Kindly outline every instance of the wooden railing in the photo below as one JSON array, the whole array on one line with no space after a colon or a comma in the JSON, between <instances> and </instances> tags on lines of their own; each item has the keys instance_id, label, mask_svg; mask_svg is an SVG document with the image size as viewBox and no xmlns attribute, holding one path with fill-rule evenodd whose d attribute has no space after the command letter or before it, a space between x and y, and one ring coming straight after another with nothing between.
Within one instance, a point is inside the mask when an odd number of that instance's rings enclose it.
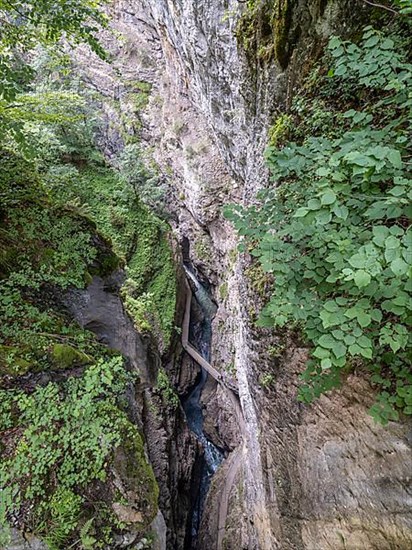
<instances>
[{"instance_id":1,"label":"wooden railing","mask_svg":"<svg viewBox=\"0 0 412 550\"><path fill-rule=\"evenodd\" d=\"M222 373L201 356L197 350L190 344L189 339L190 311L191 311L192 291L188 282L186 280L187 292L185 312L182 329L182 345L186 352L203 368L219 383L237 393L237 387L226 377L225 373Z\"/></svg>"}]
</instances>

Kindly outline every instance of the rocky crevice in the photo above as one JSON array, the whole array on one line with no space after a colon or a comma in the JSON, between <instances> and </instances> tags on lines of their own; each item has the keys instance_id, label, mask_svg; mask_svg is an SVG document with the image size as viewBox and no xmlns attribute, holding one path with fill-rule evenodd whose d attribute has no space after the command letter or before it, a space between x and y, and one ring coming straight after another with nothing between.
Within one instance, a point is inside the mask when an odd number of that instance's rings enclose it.
<instances>
[{"instance_id":1,"label":"rocky crevice","mask_svg":"<svg viewBox=\"0 0 412 550\"><path fill-rule=\"evenodd\" d=\"M198 483L199 474L198 467L201 448L189 430L181 407L170 403L157 387L156 378L161 361L150 339L144 339L135 329L117 293L124 277L123 272L117 272L106 278L95 277L86 290L72 290L64 298L64 304L81 326L95 333L99 341L116 350L120 351L139 376L138 384L134 388L130 387L127 397L129 413L144 435L148 457L152 466L159 488L159 516L152 527L157 534L157 548L183 548L189 516L192 505L192 495Z\"/></svg>"},{"instance_id":2,"label":"rocky crevice","mask_svg":"<svg viewBox=\"0 0 412 550\"><path fill-rule=\"evenodd\" d=\"M229 452L242 446L241 463L231 491L224 543L227 548L270 549L407 548L411 539L407 513L410 448L408 426L392 422L389 428L377 428L366 413L371 391L360 375L353 375L347 388L308 407L296 402L298 378L306 355L295 335L280 335L258 330L252 325L262 299L250 283L251 257L237 255L235 234L222 216L222 206L229 202L250 203L260 187L268 182L263 153L273 115L289 102L295 88L315 59L327 37L336 29L349 29L368 12L354 10L352 1L294 2L289 29L300 27L288 55L289 63L285 70L272 55L262 60L252 51L253 64L236 38L237 23L247 7L233 0L218 6L210 2L122 0L116 4L116 28L125 33L127 47L115 51L117 68L132 78L144 78L153 85L148 107L141 113L143 141L169 182L168 206L175 235L180 242L192 242L188 258L207 278L219 308L213 323L212 351L214 364L236 377L244 423L244 446L240 445L238 422L226 392L211 380L204 389L205 430L210 438ZM200 549L217 545L219 508L225 477L236 450L216 475L208 496L199 542ZM191 386L196 371L187 356L179 364L169 361L166 368L182 394ZM166 460L180 460L179 452L167 453L166 439L162 440L162 451L153 459L158 476L164 480L186 465L166 465ZM172 420L156 420L149 401L146 405L146 422L174 434L182 446L188 445L185 432ZM182 517L168 518L170 548L180 548ZM110 90L113 83L103 70L95 77ZM176 501L172 495L161 489L164 509ZM262 384L262 373L271 375L271 384ZM185 491L191 486L186 476ZM271 348L280 350L274 357Z\"/></svg>"}]
</instances>

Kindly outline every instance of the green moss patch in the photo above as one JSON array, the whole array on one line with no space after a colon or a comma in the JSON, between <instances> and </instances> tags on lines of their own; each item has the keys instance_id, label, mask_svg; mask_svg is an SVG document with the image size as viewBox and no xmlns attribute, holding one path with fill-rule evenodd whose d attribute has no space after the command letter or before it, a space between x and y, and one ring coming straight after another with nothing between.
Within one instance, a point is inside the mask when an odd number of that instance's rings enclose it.
<instances>
[{"instance_id":1,"label":"green moss patch","mask_svg":"<svg viewBox=\"0 0 412 550\"><path fill-rule=\"evenodd\" d=\"M249 0L245 10L239 20L236 32L238 42L251 62L257 61L268 61L274 58L284 70L287 67L291 54L295 37L291 35L294 0Z\"/></svg>"},{"instance_id":2,"label":"green moss patch","mask_svg":"<svg viewBox=\"0 0 412 550\"><path fill-rule=\"evenodd\" d=\"M51 361L53 366L60 369L67 369L71 367L78 366L83 366L92 363L92 358L85 353L67 344L55 343L52 347L50 355L51 357Z\"/></svg>"},{"instance_id":3,"label":"green moss patch","mask_svg":"<svg viewBox=\"0 0 412 550\"><path fill-rule=\"evenodd\" d=\"M152 469L145 455L142 438L135 430L131 437L125 438L124 444L117 449L114 455L113 466L113 470L121 481L119 485L120 501L113 503L113 508L120 521L127 523L132 524L144 531L155 517L158 510L158 503L159 489Z\"/></svg>"}]
</instances>

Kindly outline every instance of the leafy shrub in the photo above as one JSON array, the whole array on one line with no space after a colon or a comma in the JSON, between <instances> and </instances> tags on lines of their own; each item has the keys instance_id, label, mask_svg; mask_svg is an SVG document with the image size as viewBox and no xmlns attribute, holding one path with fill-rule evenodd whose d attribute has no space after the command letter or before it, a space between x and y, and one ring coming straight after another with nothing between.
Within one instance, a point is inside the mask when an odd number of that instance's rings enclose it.
<instances>
[{"instance_id":1,"label":"leafy shrub","mask_svg":"<svg viewBox=\"0 0 412 550\"><path fill-rule=\"evenodd\" d=\"M164 347L168 346L174 325L176 294L176 277L172 249L167 236L168 228L167 224L159 218L141 201L131 185L125 182L119 174L108 168L95 166L78 172L51 170L45 178L53 193L63 204L75 200L89 211L92 218L103 235L112 241L114 251L126 263L127 280L123 290L126 306L136 324L137 330L152 330L162 341Z\"/></svg>"},{"instance_id":2,"label":"leafy shrub","mask_svg":"<svg viewBox=\"0 0 412 550\"><path fill-rule=\"evenodd\" d=\"M64 548L66 541L77 526L82 508L83 500L79 493L94 480L106 480L108 459L112 452L124 441L140 437L135 426L130 423L126 415L119 407L119 400L132 378L123 365L123 359L119 356L106 359L100 359L88 368L80 378L71 377L61 383L50 383L43 387L38 386L31 395L19 390L11 391L0 390L0 431L5 438L7 452L0 463L0 485L6 497L0 510L0 528L10 514L18 514L23 503L35 503L36 507L25 520L25 524L32 524L40 534L45 534L50 548Z\"/></svg>"},{"instance_id":3,"label":"leafy shrub","mask_svg":"<svg viewBox=\"0 0 412 550\"><path fill-rule=\"evenodd\" d=\"M271 147L276 147L284 143L286 140L292 124L293 120L291 116L286 114L282 114L275 120L274 124L270 127L269 132L269 143Z\"/></svg>"},{"instance_id":4,"label":"leafy shrub","mask_svg":"<svg viewBox=\"0 0 412 550\"><path fill-rule=\"evenodd\" d=\"M163 368L159 369L155 389L159 391L161 394L165 403L171 407L172 409L176 409L179 405L179 399L173 387L170 382L166 372Z\"/></svg>"},{"instance_id":5,"label":"leafy shrub","mask_svg":"<svg viewBox=\"0 0 412 550\"><path fill-rule=\"evenodd\" d=\"M300 392L300 399L307 402L341 383L342 375L350 368L363 366L371 372L371 381L382 390L370 412L378 420L384 423L391 419L398 419L398 410L412 415L412 376L408 367L410 344L407 330L411 319L411 235L409 225L411 192L408 159L410 155L408 134L412 103L409 91L412 85L412 68L392 38L367 27L359 46L334 36L329 43L329 51L335 63L328 76L364 91L364 108L360 111L354 108L336 115L335 121L339 126L335 136L310 136L300 145L291 142L280 151L270 147L266 155L275 187L262 193L260 206L244 209L235 206L227 209L227 217L233 220L240 234L252 243L252 254L259 259L264 270L275 277L273 292L261 315L260 325L281 327L287 324L301 329L311 347L311 358L302 377L305 383Z\"/></svg>"}]
</instances>

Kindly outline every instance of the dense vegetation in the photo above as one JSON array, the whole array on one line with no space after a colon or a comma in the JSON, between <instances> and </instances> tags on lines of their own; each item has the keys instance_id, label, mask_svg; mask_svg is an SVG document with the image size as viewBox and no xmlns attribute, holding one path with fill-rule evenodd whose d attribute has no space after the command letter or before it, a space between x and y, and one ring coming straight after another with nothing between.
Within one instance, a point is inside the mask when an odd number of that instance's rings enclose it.
<instances>
[{"instance_id":1,"label":"dense vegetation","mask_svg":"<svg viewBox=\"0 0 412 550\"><path fill-rule=\"evenodd\" d=\"M127 275L121 294L138 330L152 332L162 349L167 349L173 328L176 286L173 260L167 225L142 202L148 194L159 211L159 197L155 171L145 167L136 135L124 136L125 149L110 167L96 145L102 130L99 118L102 98L77 74L60 41L85 42L104 59L105 53L96 39L96 29L107 21L96 1L0 1L2 32L0 39L0 454L0 546L8 542L10 525L38 534L51 549L106 547L127 525L127 505L133 506L137 530L145 531L157 512L158 487L146 457L140 433L129 417L130 413L126 396L137 378L120 355L97 342L94 337L71 320L62 305L67 289L84 288L94 275L105 277L121 266ZM137 83L137 102L141 102L143 83Z\"/></svg>"},{"instance_id":2,"label":"dense vegetation","mask_svg":"<svg viewBox=\"0 0 412 550\"><path fill-rule=\"evenodd\" d=\"M82 171L70 163L50 159L50 141L47 160L37 151L34 160L25 160L17 150L3 148L1 155L0 206L0 380L1 488L0 522L1 544L6 543L8 536L7 522L41 535L51 548L65 548L69 545L98 548L111 541L114 530L118 531L126 527L113 511L112 502L124 503L124 497L113 484L117 449L127 441L131 484L139 487L140 501L133 504L142 511L142 527L147 526L157 512L157 485L144 453L141 437L136 427L128 420L125 393L133 379L121 357L97 343L92 335L82 330L65 315L59 298L69 287L83 288L93 275L106 276L123 262L113 251L109 240L111 227L97 209L92 221L89 209L77 200L76 185L82 186L82 195L93 192L96 199L106 190L114 192L115 198L106 204L106 209L123 207L123 213L132 217L133 230L113 245L119 255L128 247L145 258L142 241L135 238L140 224L142 235L155 235L144 249L147 254L157 249L161 223L127 189L118 174L102 164L90 163ZM148 275L140 283L140 294L152 282L146 266L142 263L133 273ZM170 250L164 248L164 266L171 261ZM145 309L136 320L149 318ZM25 142L30 143L28 129ZM103 195L98 204L105 204Z\"/></svg>"},{"instance_id":3,"label":"dense vegetation","mask_svg":"<svg viewBox=\"0 0 412 550\"><path fill-rule=\"evenodd\" d=\"M260 262L264 270L275 277L270 301L261 313L261 326L293 327L303 334L310 348L310 358L303 376L300 399L306 402L341 384L348 372L355 370L369 372L370 380L380 391L370 414L383 423L399 417L399 412L412 415L412 375L410 370L411 270L410 183L411 148L412 66L407 59L410 48L410 23L403 20L386 33L367 27L358 41L350 42L335 36L330 39L327 54L308 80L289 112L280 116L272 127L266 158L272 174L272 186L260 194L258 206L247 209L232 207L227 209L227 215L246 239L247 247ZM411 8L404 3L404 12Z\"/></svg>"}]
</instances>

